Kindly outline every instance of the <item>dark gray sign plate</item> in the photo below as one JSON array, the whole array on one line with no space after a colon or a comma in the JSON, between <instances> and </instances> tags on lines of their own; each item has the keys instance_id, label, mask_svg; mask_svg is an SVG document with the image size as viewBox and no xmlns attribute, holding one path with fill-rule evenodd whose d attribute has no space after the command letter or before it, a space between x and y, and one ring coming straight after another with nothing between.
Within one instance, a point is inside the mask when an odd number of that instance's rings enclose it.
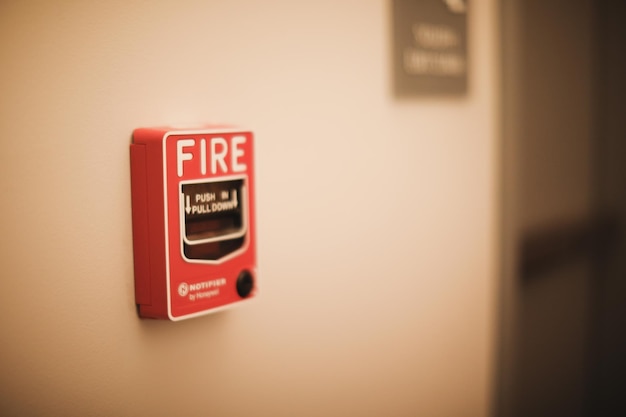
<instances>
[{"instance_id":1,"label":"dark gray sign plate","mask_svg":"<svg viewBox=\"0 0 626 417\"><path fill-rule=\"evenodd\" d=\"M464 94L467 90L467 68L468 64L467 49L467 0L393 0L393 50L394 88L397 96L436 95L453 95Z\"/></svg>"}]
</instances>

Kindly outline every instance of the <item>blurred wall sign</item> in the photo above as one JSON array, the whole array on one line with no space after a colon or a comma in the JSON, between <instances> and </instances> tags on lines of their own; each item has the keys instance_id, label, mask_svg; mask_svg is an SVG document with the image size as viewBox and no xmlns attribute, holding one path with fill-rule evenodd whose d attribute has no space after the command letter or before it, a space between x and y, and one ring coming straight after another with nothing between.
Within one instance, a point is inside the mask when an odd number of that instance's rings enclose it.
<instances>
[{"instance_id":1,"label":"blurred wall sign","mask_svg":"<svg viewBox=\"0 0 626 417\"><path fill-rule=\"evenodd\" d=\"M468 0L393 0L393 46L394 88L397 96L441 95L461 95L467 92L467 18Z\"/></svg>"}]
</instances>

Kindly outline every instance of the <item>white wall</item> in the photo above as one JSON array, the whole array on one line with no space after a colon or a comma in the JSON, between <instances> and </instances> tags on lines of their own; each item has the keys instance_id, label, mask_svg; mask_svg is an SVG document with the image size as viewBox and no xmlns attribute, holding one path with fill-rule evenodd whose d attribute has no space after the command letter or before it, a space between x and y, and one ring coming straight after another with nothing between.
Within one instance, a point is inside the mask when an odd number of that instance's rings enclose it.
<instances>
[{"instance_id":1,"label":"white wall","mask_svg":"<svg viewBox=\"0 0 626 417\"><path fill-rule=\"evenodd\" d=\"M58 1L0 1L0 215L2 275L0 281L0 415L124 416L148 415L275 416L486 416L489 408L495 315L497 167L495 1L472 2L470 18L470 93L464 98L397 100L391 95L390 4L385 1L114 1L98 2ZM259 257L262 293L258 301L215 315L177 323L138 320L134 305L128 147L132 130L138 126L229 121L250 127L256 132Z\"/></svg>"}]
</instances>

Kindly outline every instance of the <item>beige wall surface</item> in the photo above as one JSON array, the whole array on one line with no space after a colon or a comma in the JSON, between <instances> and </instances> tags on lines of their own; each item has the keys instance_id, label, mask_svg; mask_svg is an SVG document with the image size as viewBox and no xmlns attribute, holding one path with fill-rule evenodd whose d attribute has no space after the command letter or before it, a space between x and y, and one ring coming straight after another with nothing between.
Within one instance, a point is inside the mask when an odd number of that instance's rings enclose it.
<instances>
[{"instance_id":1,"label":"beige wall surface","mask_svg":"<svg viewBox=\"0 0 626 417\"><path fill-rule=\"evenodd\" d=\"M472 2L469 18L470 60L469 94L463 97L395 99L391 92L390 4L385 1L105 1L1 1L0 6L0 257L0 415L55 416L486 416L489 410L495 316L497 172L495 1ZM251 303L218 314L176 323L138 319L134 303L128 143L133 129L141 126L207 122L237 123L253 129L256 135L260 297Z\"/></svg>"}]
</instances>

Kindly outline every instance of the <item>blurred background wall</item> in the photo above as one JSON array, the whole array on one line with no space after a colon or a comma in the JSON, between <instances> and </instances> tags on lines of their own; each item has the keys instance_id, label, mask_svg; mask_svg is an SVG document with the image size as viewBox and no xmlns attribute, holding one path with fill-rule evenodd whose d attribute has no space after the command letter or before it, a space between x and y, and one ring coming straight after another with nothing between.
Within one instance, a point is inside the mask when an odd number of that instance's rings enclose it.
<instances>
[{"instance_id":1,"label":"blurred background wall","mask_svg":"<svg viewBox=\"0 0 626 417\"><path fill-rule=\"evenodd\" d=\"M492 395L498 249L498 16L495 1L472 1L469 16L469 93L460 97L396 99L391 88L390 3L380 0L295 2L291 1L4 1L0 1L0 231L0 334L0 415L127 416L245 416L488 416ZM134 128L141 126L207 122L238 123L256 132L260 299L231 311L178 323L139 320L134 306L128 145Z\"/></svg>"}]
</instances>

